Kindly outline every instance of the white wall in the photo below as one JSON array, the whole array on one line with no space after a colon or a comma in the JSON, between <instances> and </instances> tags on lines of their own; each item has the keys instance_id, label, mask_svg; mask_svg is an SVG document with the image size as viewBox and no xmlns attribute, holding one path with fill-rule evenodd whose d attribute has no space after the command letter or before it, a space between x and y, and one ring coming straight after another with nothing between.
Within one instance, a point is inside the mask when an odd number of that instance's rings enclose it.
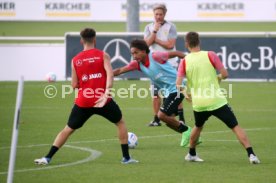
<instances>
[{"instance_id":1,"label":"white wall","mask_svg":"<svg viewBox=\"0 0 276 183\"><path fill-rule=\"evenodd\" d=\"M9 81L18 80L21 75L23 75L25 80L45 80L45 77L48 72L54 72L57 76L57 80L65 80L65 48L64 44L0 44L0 81Z\"/></svg>"}]
</instances>

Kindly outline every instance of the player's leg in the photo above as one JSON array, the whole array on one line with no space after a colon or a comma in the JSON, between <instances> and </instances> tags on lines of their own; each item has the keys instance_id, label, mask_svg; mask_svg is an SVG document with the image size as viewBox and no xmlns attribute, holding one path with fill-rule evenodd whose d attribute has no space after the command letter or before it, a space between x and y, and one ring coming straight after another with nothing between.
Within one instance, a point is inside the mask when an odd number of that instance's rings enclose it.
<instances>
[{"instance_id":1,"label":"player's leg","mask_svg":"<svg viewBox=\"0 0 276 183\"><path fill-rule=\"evenodd\" d=\"M182 133L182 138L180 144L180 146L184 147L188 147L189 145L189 141L191 133L191 129L192 131L191 127L189 127L188 124L186 124L186 122L184 116L184 112L183 107L181 102L178 106L178 113L179 121L185 124L188 126L188 127L189 129L186 131ZM202 142L202 141L201 137L199 137L196 142L197 144L201 144Z\"/></svg>"},{"instance_id":2,"label":"player's leg","mask_svg":"<svg viewBox=\"0 0 276 183\"><path fill-rule=\"evenodd\" d=\"M244 130L240 127L236 118L230 106L229 105L225 105L220 108L214 111L213 110L213 115L214 115L226 124L235 134L240 143L241 143L246 150L249 158L250 163L256 164L260 163L259 159L257 157L254 152L249 140L249 139Z\"/></svg>"},{"instance_id":3,"label":"player's leg","mask_svg":"<svg viewBox=\"0 0 276 183\"><path fill-rule=\"evenodd\" d=\"M163 102L163 104L158 113L158 115L159 119L165 122L168 127L180 133L184 132L184 131L188 130L188 128L185 124L178 121L175 117L175 113L177 112L177 108L184 98L183 94L178 95L177 93L171 93Z\"/></svg>"},{"instance_id":4,"label":"player's leg","mask_svg":"<svg viewBox=\"0 0 276 183\"><path fill-rule=\"evenodd\" d=\"M185 132L182 133L182 138L180 144L180 146L185 147L189 147L191 134L192 130L192 128L186 124L187 125L189 129ZM198 145L202 143L202 139L201 139L200 135L195 139L196 141L196 145Z\"/></svg>"},{"instance_id":5,"label":"player's leg","mask_svg":"<svg viewBox=\"0 0 276 183\"><path fill-rule=\"evenodd\" d=\"M118 129L118 135L120 143L121 144L128 144L128 132L124 121L123 118L119 121L120 122L115 123ZM128 156L127 154L127 158L129 158Z\"/></svg>"},{"instance_id":6,"label":"player's leg","mask_svg":"<svg viewBox=\"0 0 276 183\"><path fill-rule=\"evenodd\" d=\"M118 134L121 145L122 152L123 156L121 163L126 164L134 163L138 163L138 161L130 157L132 156L129 155L128 138L128 133L125 123L123 119L120 120L120 121L116 123L116 125L118 128Z\"/></svg>"},{"instance_id":7,"label":"player's leg","mask_svg":"<svg viewBox=\"0 0 276 183\"><path fill-rule=\"evenodd\" d=\"M131 157L129 154L128 139L128 133L126 125L122 117L122 113L119 107L115 102L113 99L107 103L103 108L99 108L96 113L104 117L116 125L118 132L118 136L121 146L122 154L123 158L121 162L124 164L137 163L139 162Z\"/></svg>"},{"instance_id":8,"label":"player's leg","mask_svg":"<svg viewBox=\"0 0 276 183\"><path fill-rule=\"evenodd\" d=\"M56 137L54 141L53 146L58 147L56 148L61 148L65 143L69 137L75 130L75 129L70 128L67 124L64 129L62 129Z\"/></svg>"},{"instance_id":9,"label":"player's leg","mask_svg":"<svg viewBox=\"0 0 276 183\"><path fill-rule=\"evenodd\" d=\"M56 137L53 144L50 149L47 155L44 157L37 159L34 160L35 163L41 165L45 165L49 164L52 158L57 151L62 147L69 137L74 131L75 130L69 127L70 126L65 126L65 128L59 132L59 133Z\"/></svg>"},{"instance_id":10,"label":"player's leg","mask_svg":"<svg viewBox=\"0 0 276 183\"><path fill-rule=\"evenodd\" d=\"M182 102L178 105L178 109L177 113L179 118L179 121L185 124L189 127L188 128L188 130L182 133L182 136L180 144L181 147L187 147L189 146L189 142L192 128L188 126L188 124L186 124L186 122L184 116L184 112ZM200 137L199 137L197 141L197 145L198 144L202 143L202 141Z\"/></svg>"},{"instance_id":11,"label":"player's leg","mask_svg":"<svg viewBox=\"0 0 276 183\"><path fill-rule=\"evenodd\" d=\"M203 127L200 127L194 126L191 132L190 141L189 153L185 156L185 160L187 161L202 162L204 161L198 156L196 152L196 148L197 142L200 136L201 130L202 132Z\"/></svg>"},{"instance_id":12,"label":"player's leg","mask_svg":"<svg viewBox=\"0 0 276 183\"><path fill-rule=\"evenodd\" d=\"M182 122L186 123L184 115L183 105L182 102L178 105L178 113L179 121L184 121ZM183 87L186 86L186 81L183 80L182 85ZM179 63L178 61L177 64L176 70L178 71L178 67Z\"/></svg>"},{"instance_id":13,"label":"player's leg","mask_svg":"<svg viewBox=\"0 0 276 183\"><path fill-rule=\"evenodd\" d=\"M151 89L152 103L153 111L154 115L153 120L147 125L150 126L161 126L160 120L157 115L161 105L161 99L158 94L158 90L157 86L156 86L153 84L151 84L150 89Z\"/></svg>"},{"instance_id":14,"label":"player's leg","mask_svg":"<svg viewBox=\"0 0 276 183\"><path fill-rule=\"evenodd\" d=\"M203 126L201 127L194 126L191 132L190 141L190 148L196 148L197 143L198 139L200 136L200 134L203 128Z\"/></svg>"},{"instance_id":15,"label":"player's leg","mask_svg":"<svg viewBox=\"0 0 276 183\"><path fill-rule=\"evenodd\" d=\"M163 121L165 122L168 127L176 131L177 132L181 133L189 129L188 128L184 123L182 123L175 118L175 116L169 116L165 113L161 111L158 112L158 117Z\"/></svg>"},{"instance_id":16,"label":"player's leg","mask_svg":"<svg viewBox=\"0 0 276 183\"><path fill-rule=\"evenodd\" d=\"M40 165L44 165L49 164L52 158L55 154L65 143L71 134L77 129L83 126L83 125L92 114L93 116L93 112L91 109L85 108L81 108L76 105L73 106L75 107L73 107L67 124L64 129L61 130L56 137L53 144L50 149L47 155L41 158L37 159L34 160L35 163Z\"/></svg>"},{"instance_id":17,"label":"player's leg","mask_svg":"<svg viewBox=\"0 0 276 183\"><path fill-rule=\"evenodd\" d=\"M186 123L184 116L184 112L182 102L178 105L178 113L179 121L183 121L181 122Z\"/></svg>"},{"instance_id":18,"label":"player's leg","mask_svg":"<svg viewBox=\"0 0 276 183\"><path fill-rule=\"evenodd\" d=\"M243 145L247 152L250 163L255 164L259 164L260 162L260 161L257 156L256 156L250 143L248 137L243 129L238 125L236 125L232 130L236 135L240 143Z\"/></svg>"},{"instance_id":19,"label":"player's leg","mask_svg":"<svg viewBox=\"0 0 276 183\"><path fill-rule=\"evenodd\" d=\"M190 161L200 162L204 161L200 158L199 157L196 152L196 146L202 130L205 123L211 115L211 113L207 111L202 112L198 112L194 111L195 125L192 130L190 138L189 153L185 156L185 160Z\"/></svg>"}]
</instances>

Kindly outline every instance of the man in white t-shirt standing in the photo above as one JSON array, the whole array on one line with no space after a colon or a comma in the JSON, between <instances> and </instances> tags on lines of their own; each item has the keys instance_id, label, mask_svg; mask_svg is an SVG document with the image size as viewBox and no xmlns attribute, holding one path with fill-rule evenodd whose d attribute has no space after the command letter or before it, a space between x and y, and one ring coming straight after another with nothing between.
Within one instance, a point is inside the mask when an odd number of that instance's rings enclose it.
<instances>
[{"instance_id":1,"label":"man in white t-shirt standing","mask_svg":"<svg viewBox=\"0 0 276 183\"><path fill-rule=\"evenodd\" d=\"M165 17L167 10L166 6L163 4L156 4L153 8L154 17L155 21L146 25L144 32L144 39L152 51L172 51L177 49L175 47L177 36L176 26L172 23L165 20ZM149 124L149 126L161 126L160 120L158 119L157 114L159 109L161 105L161 99L159 95L158 94L159 88L151 83L151 88L153 96L153 103L154 119ZM185 123L183 111L182 103L178 106L178 110L179 120L184 122ZM174 58L169 59L169 63L175 68L177 69L178 63L178 58L176 57Z\"/></svg>"}]
</instances>

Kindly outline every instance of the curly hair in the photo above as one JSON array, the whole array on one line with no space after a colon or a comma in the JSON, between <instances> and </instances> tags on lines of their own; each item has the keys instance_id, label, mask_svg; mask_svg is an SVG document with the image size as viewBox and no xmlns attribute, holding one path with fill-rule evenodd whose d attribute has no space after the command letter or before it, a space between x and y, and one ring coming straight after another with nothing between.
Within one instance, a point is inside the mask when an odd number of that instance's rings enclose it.
<instances>
[{"instance_id":1,"label":"curly hair","mask_svg":"<svg viewBox=\"0 0 276 183\"><path fill-rule=\"evenodd\" d=\"M147 44L144 40L140 39L136 39L132 41L130 45L130 48L134 48L133 47L143 51L146 51L147 55L150 51L149 48Z\"/></svg>"}]
</instances>

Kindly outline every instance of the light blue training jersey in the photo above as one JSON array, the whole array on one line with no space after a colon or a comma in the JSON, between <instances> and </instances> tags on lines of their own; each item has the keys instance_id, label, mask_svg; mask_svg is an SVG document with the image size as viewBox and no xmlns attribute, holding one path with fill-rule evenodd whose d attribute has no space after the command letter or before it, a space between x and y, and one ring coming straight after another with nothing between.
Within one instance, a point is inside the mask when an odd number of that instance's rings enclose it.
<instances>
[{"instance_id":1,"label":"light blue training jersey","mask_svg":"<svg viewBox=\"0 0 276 183\"><path fill-rule=\"evenodd\" d=\"M139 63L140 69L146 76L150 78L154 85L155 85L162 90L162 94L166 97L171 93L173 93L177 92L176 85L176 78L177 76L176 69L172 67L172 66L170 63L166 62L163 64L159 63L158 61L154 60L152 56L152 52L151 52L148 54L149 58L149 63L150 61L149 67L145 67L142 63Z\"/></svg>"}]
</instances>

